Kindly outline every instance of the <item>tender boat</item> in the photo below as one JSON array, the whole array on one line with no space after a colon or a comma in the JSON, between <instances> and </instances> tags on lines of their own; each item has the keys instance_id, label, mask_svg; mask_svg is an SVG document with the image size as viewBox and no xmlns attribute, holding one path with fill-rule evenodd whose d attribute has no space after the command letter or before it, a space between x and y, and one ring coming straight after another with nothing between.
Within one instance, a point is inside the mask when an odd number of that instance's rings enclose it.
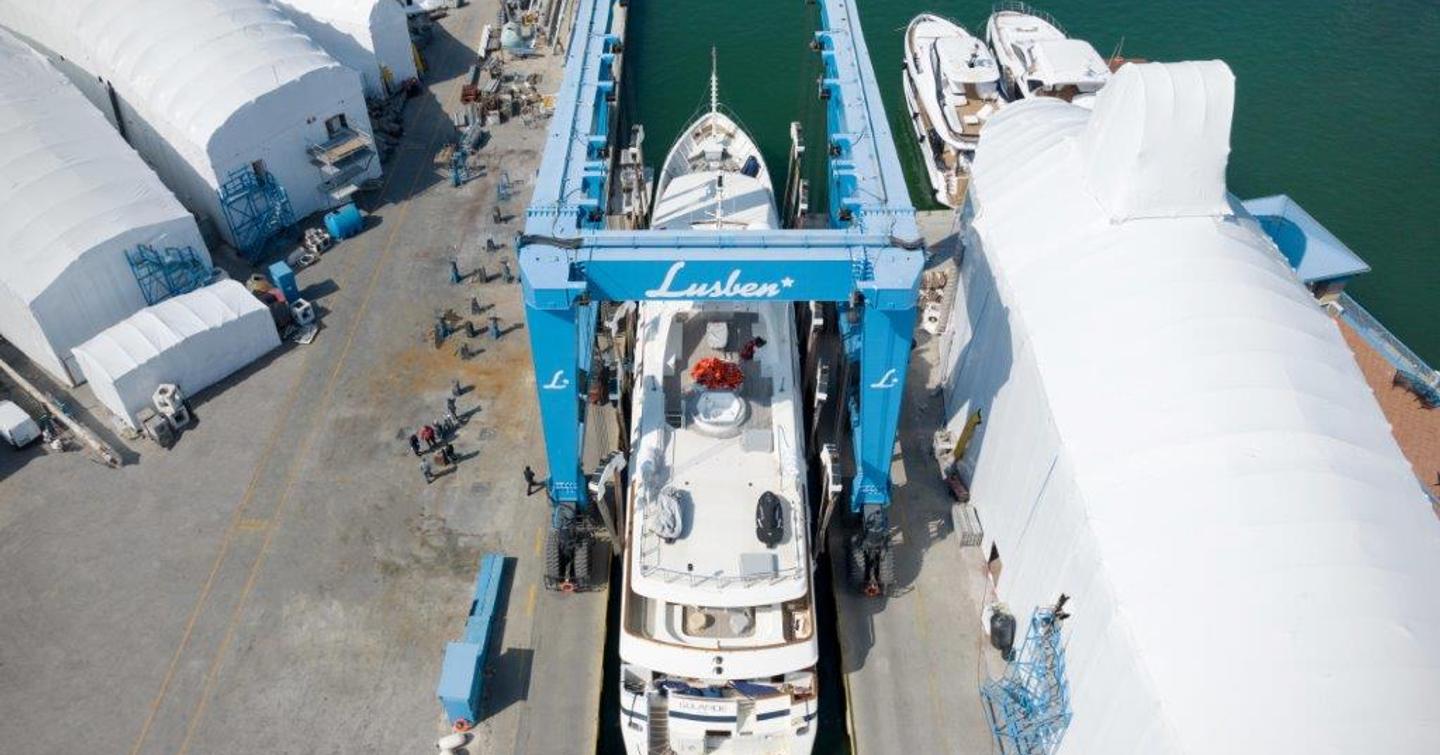
<instances>
[{"instance_id":1,"label":"tender boat","mask_svg":"<svg viewBox=\"0 0 1440 755\"><path fill-rule=\"evenodd\" d=\"M1089 42L1068 37L1055 21L1047 15L1022 5L992 13L987 23L986 38L1000 64L1003 88L1010 99L1043 96L1054 97L1086 107L1092 107L1094 96L1111 77L1110 67Z\"/></svg>"},{"instance_id":2,"label":"tender boat","mask_svg":"<svg viewBox=\"0 0 1440 755\"><path fill-rule=\"evenodd\" d=\"M969 169L983 124L1003 104L996 61L986 44L955 23L932 14L920 14L906 28L903 86L913 128L918 138L936 200L947 207L958 207L963 202L968 183Z\"/></svg>"},{"instance_id":3,"label":"tender boat","mask_svg":"<svg viewBox=\"0 0 1440 755\"><path fill-rule=\"evenodd\" d=\"M742 270L701 281L677 261L638 311L631 437L631 480L627 508L620 633L620 720L626 751L634 755L681 753L811 753L816 731L818 649L794 311L788 303L767 301L763 293L795 282L741 280ZM735 234L778 227L778 212L768 169L753 139L718 107L716 76L711 70L711 108L687 128L670 151L657 178L651 228Z\"/></svg>"}]
</instances>

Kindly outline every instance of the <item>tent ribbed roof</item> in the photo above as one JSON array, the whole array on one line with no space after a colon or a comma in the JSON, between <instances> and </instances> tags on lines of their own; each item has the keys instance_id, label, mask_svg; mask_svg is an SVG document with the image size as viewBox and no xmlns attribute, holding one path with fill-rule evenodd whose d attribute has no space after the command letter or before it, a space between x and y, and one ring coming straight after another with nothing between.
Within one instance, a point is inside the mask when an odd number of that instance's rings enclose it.
<instances>
[{"instance_id":1,"label":"tent ribbed roof","mask_svg":"<svg viewBox=\"0 0 1440 755\"><path fill-rule=\"evenodd\" d=\"M101 332L75 350L85 353L93 365L99 368L104 375L112 379L138 369L179 346L191 338L208 331L216 331L250 313L269 311L244 286L234 280L225 280L170 299L142 310Z\"/></svg>"},{"instance_id":2,"label":"tent ribbed roof","mask_svg":"<svg viewBox=\"0 0 1440 755\"><path fill-rule=\"evenodd\" d=\"M1222 63L1125 65L1101 94L1094 113L1050 98L1013 103L986 124L974 168L975 226L1018 342L1028 340L1083 512L1083 526L1062 533L1069 552L1093 553L1117 604L1113 623L1089 632L1129 644L1127 657L1088 655L1075 626L1070 656L1075 717L1063 745L1068 751L1099 752L1123 732L1150 732L1150 752L1434 752L1440 732L1440 599L1440 527L1341 335L1254 224L1198 200L1222 195L1234 79ZM1106 706L1105 676L1130 663L1142 668L1149 683L1149 708ZM1169 190L1139 196L1112 190L1128 181ZM1199 126L1189 150L1167 136ZM1147 131L1132 140L1107 137L1136 129Z\"/></svg>"},{"instance_id":3,"label":"tent ribbed roof","mask_svg":"<svg viewBox=\"0 0 1440 755\"><path fill-rule=\"evenodd\" d=\"M343 22L363 27L368 27L378 4L386 3L396 8L401 7L393 0L279 0L294 9L307 14L321 21Z\"/></svg>"},{"instance_id":4,"label":"tent ribbed roof","mask_svg":"<svg viewBox=\"0 0 1440 755\"><path fill-rule=\"evenodd\" d=\"M183 140L203 150L217 130L237 111L264 95L317 70L340 66L265 0L0 0L0 22L61 54L94 67L93 73L113 82L127 100L170 142Z\"/></svg>"},{"instance_id":5,"label":"tent ribbed roof","mask_svg":"<svg viewBox=\"0 0 1440 755\"><path fill-rule=\"evenodd\" d=\"M84 96L42 57L13 36L0 29L0 282L27 301L33 301L79 258L93 248L131 229L190 217L149 168Z\"/></svg>"}]
</instances>

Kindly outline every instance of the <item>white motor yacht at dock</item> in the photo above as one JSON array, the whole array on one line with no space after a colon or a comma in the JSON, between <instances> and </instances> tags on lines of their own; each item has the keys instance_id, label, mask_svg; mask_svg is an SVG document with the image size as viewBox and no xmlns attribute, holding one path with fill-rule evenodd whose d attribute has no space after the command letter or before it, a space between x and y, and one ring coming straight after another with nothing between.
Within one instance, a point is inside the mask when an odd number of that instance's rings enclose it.
<instances>
[{"instance_id":1,"label":"white motor yacht at dock","mask_svg":"<svg viewBox=\"0 0 1440 755\"><path fill-rule=\"evenodd\" d=\"M1068 37L1061 27L1048 15L1019 3L991 14L987 24L986 37L1000 66L1003 88L1010 99L1043 96L1055 97L1087 108L1092 106L1094 96L1112 76L1110 67L1089 42Z\"/></svg>"},{"instance_id":2,"label":"white motor yacht at dock","mask_svg":"<svg viewBox=\"0 0 1440 755\"><path fill-rule=\"evenodd\" d=\"M634 463L628 509L620 633L620 719L627 752L638 755L657 753L810 753L815 738L818 691L816 664L818 659L794 310L785 302L646 301L638 313L631 458ZM713 71L710 109L687 128L668 155L658 177L652 229L740 232L778 227L778 216L769 172L755 142L718 107Z\"/></svg>"},{"instance_id":3,"label":"white motor yacht at dock","mask_svg":"<svg viewBox=\"0 0 1440 755\"><path fill-rule=\"evenodd\" d=\"M970 166L983 124L1003 105L996 61L986 44L953 22L932 14L920 14L906 28L903 86L912 126L921 144L921 149L936 201L948 207L958 207L964 201Z\"/></svg>"}]
</instances>

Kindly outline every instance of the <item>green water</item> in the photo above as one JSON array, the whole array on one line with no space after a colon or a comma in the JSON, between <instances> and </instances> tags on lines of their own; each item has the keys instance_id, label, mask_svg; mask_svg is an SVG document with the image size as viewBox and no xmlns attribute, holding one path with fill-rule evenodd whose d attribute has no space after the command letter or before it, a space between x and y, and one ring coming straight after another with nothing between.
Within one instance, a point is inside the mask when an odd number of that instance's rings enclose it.
<instances>
[{"instance_id":1,"label":"green water","mask_svg":"<svg viewBox=\"0 0 1440 755\"><path fill-rule=\"evenodd\" d=\"M1392 330L1433 364L1440 363L1440 329L1432 326L1433 297L1440 289L1440 152L1440 0L1210 0L1128 0L1106 3L1048 0L1039 6L1106 56L1123 43L1123 54L1155 60L1224 59L1237 76L1237 98L1229 173L1230 189L1245 198L1283 192L1291 195L1371 264L1373 269L1349 289ZM708 96L709 47L718 48L722 100L760 143L776 180L786 173L789 122L800 119L817 139L824 129L815 87L818 63L806 45L818 23L818 9L804 0L631 0L625 106L633 120L646 125L648 159L658 161ZM904 24L921 10L949 16L982 38L990 3L913 0L860 0L862 23L915 201L929 201L917 151L909 141L899 72ZM806 171L815 176L819 154Z\"/></svg>"}]
</instances>

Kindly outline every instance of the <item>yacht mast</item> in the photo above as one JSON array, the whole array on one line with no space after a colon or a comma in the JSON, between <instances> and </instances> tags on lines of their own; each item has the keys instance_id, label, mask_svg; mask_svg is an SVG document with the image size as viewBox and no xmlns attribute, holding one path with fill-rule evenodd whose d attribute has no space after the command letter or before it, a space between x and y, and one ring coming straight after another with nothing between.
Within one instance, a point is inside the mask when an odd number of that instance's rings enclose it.
<instances>
[{"instance_id":1,"label":"yacht mast","mask_svg":"<svg viewBox=\"0 0 1440 755\"><path fill-rule=\"evenodd\" d=\"M718 82L716 66L716 49L713 45L711 50L712 62L712 70L710 78L710 110L712 114L716 113L718 108Z\"/></svg>"}]
</instances>

